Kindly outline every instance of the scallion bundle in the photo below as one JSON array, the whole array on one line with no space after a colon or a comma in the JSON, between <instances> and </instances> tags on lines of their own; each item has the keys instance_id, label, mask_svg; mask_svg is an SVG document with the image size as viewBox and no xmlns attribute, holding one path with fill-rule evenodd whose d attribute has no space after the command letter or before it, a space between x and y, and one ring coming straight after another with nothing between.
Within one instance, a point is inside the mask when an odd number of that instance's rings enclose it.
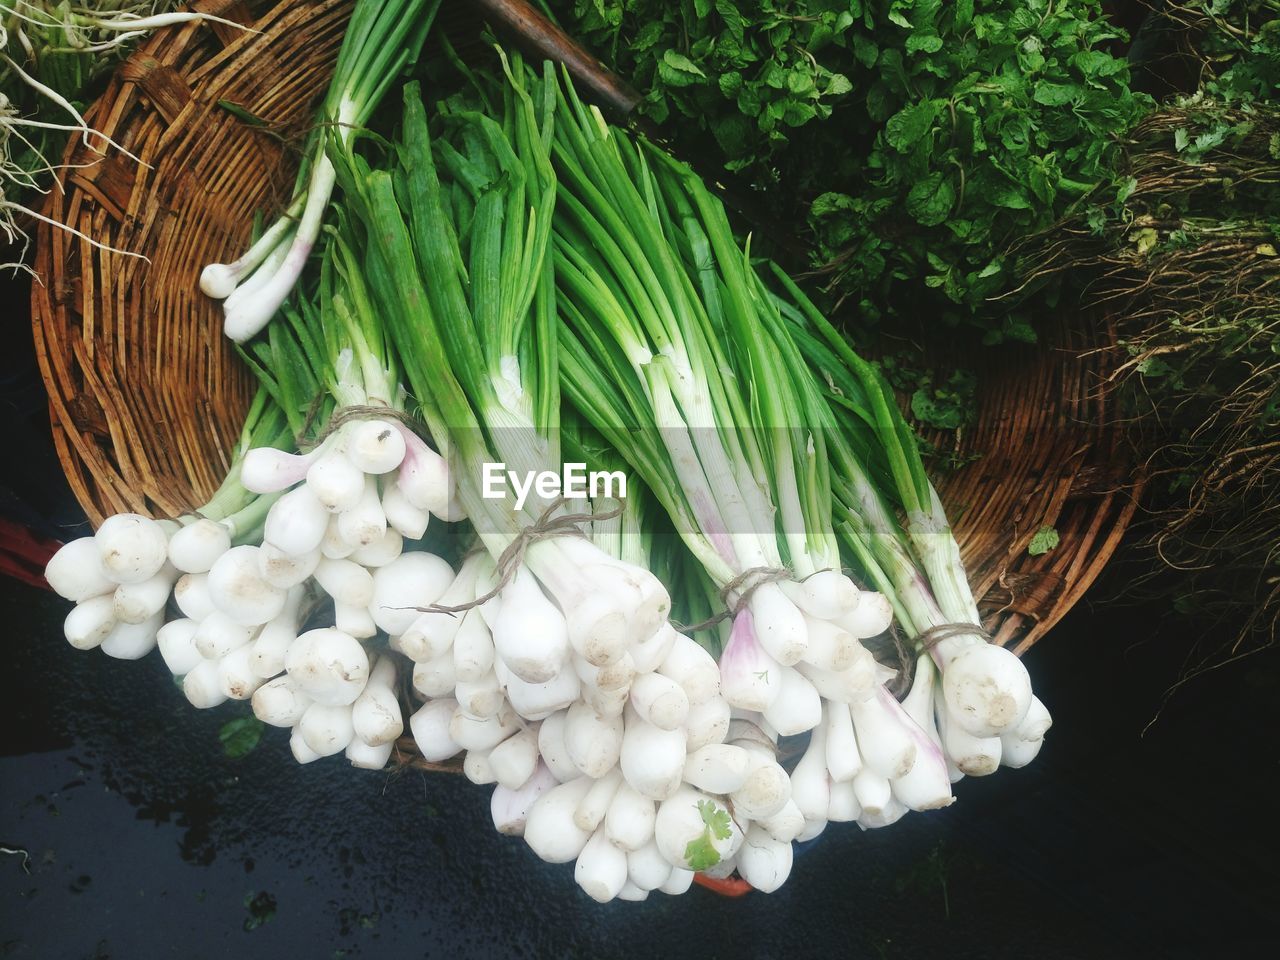
<instances>
[{"instance_id":1,"label":"scallion bundle","mask_svg":"<svg viewBox=\"0 0 1280 960\"><path fill-rule=\"evenodd\" d=\"M402 631L414 605L435 602L456 579L450 564L432 553L404 547L422 539L431 516L458 519L445 460L413 430L393 357L351 253L335 238L326 243L319 283L244 353L262 383L228 479L208 505L174 522L127 515L109 518L93 537L69 544L52 560L47 575L60 594L81 601L66 623L67 640L82 649L97 642L112 656L140 656L157 644L191 704L206 709L231 700L249 700L262 722L292 729L291 750L300 763L343 752L357 767L383 768L404 725L398 699L398 662L381 637ZM72 582L69 570L100 570L89 585ZM181 615L166 621L167 602Z\"/></svg>"},{"instance_id":2,"label":"scallion bundle","mask_svg":"<svg viewBox=\"0 0 1280 960\"><path fill-rule=\"evenodd\" d=\"M477 89L428 106L416 84L407 84L398 132L390 140L327 135L322 159L342 195L313 279L244 354L264 385L231 480L200 520L173 531L145 519L114 520L50 564L49 579L67 596L114 611L130 591L103 571L122 563L160 604L137 607L196 706L249 697L263 721L291 728L293 753L302 762L342 752L358 766L383 766L405 721L427 761L456 760L473 783L490 785L493 823L550 862L574 861L577 883L598 901L686 890L695 871L741 876L762 891L777 890L792 870L792 845L844 820L875 828L952 802L952 781L1032 759L1050 722L1017 658L986 641L947 520L889 388L782 271L755 262L733 233L722 205L689 168L605 121L547 67L538 73L502 56L499 75L471 77ZM626 496L597 489L584 496L518 478L567 476L570 463L628 479ZM451 522L466 547L455 568L423 544L431 516ZM67 637L81 647L108 629L83 613ZM494 468L522 491L516 498L489 490ZM181 617L162 626L164 601L173 581ZM401 707L397 678L410 672L415 702ZM119 560L138 541L159 564ZM68 572L84 557L95 573L83 584Z\"/></svg>"}]
</instances>

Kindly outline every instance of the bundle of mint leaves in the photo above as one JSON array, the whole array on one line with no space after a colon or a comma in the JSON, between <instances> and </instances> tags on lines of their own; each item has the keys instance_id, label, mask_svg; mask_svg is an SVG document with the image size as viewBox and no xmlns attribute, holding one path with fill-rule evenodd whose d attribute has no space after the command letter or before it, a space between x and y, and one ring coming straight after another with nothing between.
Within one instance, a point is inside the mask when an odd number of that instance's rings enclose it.
<instances>
[{"instance_id":1,"label":"bundle of mint leaves","mask_svg":"<svg viewBox=\"0 0 1280 960\"><path fill-rule=\"evenodd\" d=\"M1014 286L1005 250L1011 240L1045 228L1115 183L1119 140L1151 106L1150 98L1131 90L1121 31L1108 24L1096 0L1066 3L1038 0L546 0L567 30L647 94L640 108L681 153L746 190L754 190L770 216L803 239L812 266L824 268L834 295L858 307L862 321L921 319L971 327L988 343L1035 340L1028 314L992 299Z\"/></svg>"}]
</instances>

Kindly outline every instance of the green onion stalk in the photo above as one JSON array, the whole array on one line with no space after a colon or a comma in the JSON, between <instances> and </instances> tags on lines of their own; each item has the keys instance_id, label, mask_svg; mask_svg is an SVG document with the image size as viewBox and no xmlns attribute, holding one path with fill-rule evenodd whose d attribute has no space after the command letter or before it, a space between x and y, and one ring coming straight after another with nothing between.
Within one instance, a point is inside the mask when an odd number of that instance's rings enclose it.
<instances>
[{"instance_id":1,"label":"green onion stalk","mask_svg":"<svg viewBox=\"0 0 1280 960\"><path fill-rule=\"evenodd\" d=\"M621 132L573 101L575 124L560 123L555 153L564 201L558 211L556 246L566 390L581 413L622 451L668 509L694 555L722 588L749 563L782 562L791 575L783 595L800 613L798 638L787 648L750 599L736 607L732 588L726 596L734 621L721 661L725 695L736 708L759 711L767 727L783 734L814 730L809 752L828 751L833 738L862 759L856 776L864 826L884 825L910 808L927 809L951 802L948 773L990 773L1008 742L1011 765L1021 765L1038 747L1048 721L1016 656L985 642L954 539L911 435L882 380L784 275L779 278L791 302L774 297L733 236L722 206L689 168ZM891 695L863 644L889 626L886 616L868 617L871 601L893 616L920 649L913 688L901 704ZM799 766L792 786L812 835L826 823L823 804L838 806L849 767L812 761ZM836 525L852 562L881 593L860 595L851 610L804 586L819 573L842 575ZM879 490L886 484L906 514L905 532ZM767 542L756 552L744 530Z\"/></svg>"},{"instance_id":2,"label":"green onion stalk","mask_svg":"<svg viewBox=\"0 0 1280 960\"><path fill-rule=\"evenodd\" d=\"M417 59L441 0L358 0L349 21L332 78L298 180L293 201L287 209L235 262L208 264L201 273L200 288L208 296L223 300L225 334L235 342L244 342L259 333L273 317L298 282L316 244L335 184L335 170L325 147L331 135L345 145L353 131L367 124L387 90Z\"/></svg>"},{"instance_id":3,"label":"green onion stalk","mask_svg":"<svg viewBox=\"0 0 1280 960\"><path fill-rule=\"evenodd\" d=\"M827 410L816 406L814 415L825 421L835 460L844 479L835 486L835 508L842 538L872 582L894 599L896 617L903 631L912 638L938 637L925 648L917 644L917 677L932 683L936 671L942 678L935 695L937 723L953 776L991 774L998 765L1023 766L1036 755L1051 721L1045 707L1033 694L1024 665L1006 649L988 643L944 509L925 472L916 444L881 373L854 353L847 342L785 273L771 264L779 295L761 289L763 296L771 297L789 326L792 339L824 388ZM880 461L868 469L857 451L871 451ZM891 503L900 506L907 521L902 525Z\"/></svg>"},{"instance_id":4,"label":"green onion stalk","mask_svg":"<svg viewBox=\"0 0 1280 960\"><path fill-rule=\"evenodd\" d=\"M417 85L406 86L402 138L394 170L375 169L354 150L337 159L340 180L361 228L350 244L367 250L364 268L383 320L402 358L407 385L422 406L433 437L447 451L462 505L488 555L478 566L470 595L452 601L453 611L426 611L419 621L411 655L440 657L461 631L485 630L491 637L493 675L525 719L540 719L589 695L598 708L618 718L626 701L626 674L634 669L630 652L667 628L668 597L660 582L646 570L611 556L576 534L580 504L542 485L530 488L528 478L560 473L558 351L553 283L548 252L556 185L548 154L555 100L531 95L517 60L495 117L454 104L444 105L434 136ZM619 666L620 681L604 691L596 673Z\"/></svg>"}]
</instances>

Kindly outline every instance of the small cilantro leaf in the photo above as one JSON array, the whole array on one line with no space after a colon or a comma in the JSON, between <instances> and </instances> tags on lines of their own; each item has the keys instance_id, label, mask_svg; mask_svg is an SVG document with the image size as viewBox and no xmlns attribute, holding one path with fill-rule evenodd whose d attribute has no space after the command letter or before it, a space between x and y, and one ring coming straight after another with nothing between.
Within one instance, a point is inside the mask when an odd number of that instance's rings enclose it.
<instances>
[{"instance_id":1,"label":"small cilantro leaf","mask_svg":"<svg viewBox=\"0 0 1280 960\"><path fill-rule=\"evenodd\" d=\"M712 841L709 831L704 830L696 839L689 842L685 850L685 858L689 865L689 869L698 872L714 867L720 860L720 856Z\"/></svg>"},{"instance_id":2,"label":"small cilantro leaf","mask_svg":"<svg viewBox=\"0 0 1280 960\"><path fill-rule=\"evenodd\" d=\"M690 869L696 872L706 870L720 862L721 857L714 844L715 839L728 839L731 835L731 821L727 810L721 809L712 801L704 800L697 803L697 808L705 826L701 834L687 844L684 855Z\"/></svg>"},{"instance_id":3,"label":"small cilantro leaf","mask_svg":"<svg viewBox=\"0 0 1280 960\"><path fill-rule=\"evenodd\" d=\"M1046 525L1039 528L1032 538L1027 549L1029 556L1040 556L1050 552L1059 545L1060 539L1058 532L1051 526Z\"/></svg>"},{"instance_id":4,"label":"small cilantro leaf","mask_svg":"<svg viewBox=\"0 0 1280 960\"><path fill-rule=\"evenodd\" d=\"M699 801L698 808L704 822L717 839L728 839L731 835L731 822L729 814L726 810L718 808L713 801Z\"/></svg>"}]
</instances>

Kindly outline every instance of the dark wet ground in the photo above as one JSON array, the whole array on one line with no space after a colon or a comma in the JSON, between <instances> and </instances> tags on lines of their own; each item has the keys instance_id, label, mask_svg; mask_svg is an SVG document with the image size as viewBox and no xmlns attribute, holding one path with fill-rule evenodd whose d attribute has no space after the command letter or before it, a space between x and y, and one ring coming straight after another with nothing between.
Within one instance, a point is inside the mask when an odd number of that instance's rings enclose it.
<instances>
[{"instance_id":1,"label":"dark wet ground","mask_svg":"<svg viewBox=\"0 0 1280 960\"><path fill-rule=\"evenodd\" d=\"M28 852L0 857L0 957L49 958L446 956L451 958L568 956L1094 958L1259 956L1275 938L1273 920L1280 882L1274 869L1277 749L1271 703L1277 657L1268 653L1192 686L1142 740L1138 734L1154 708L1163 678L1142 673L1152 654L1121 652L1136 639L1140 611L1076 612L1027 661L1058 723L1033 767L961 784L956 806L872 833L834 827L799 860L794 878L777 894L728 901L696 888L685 897L597 906L574 887L571 867L541 865L521 843L497 836L487 822L486 792L456 777L359 773L336 758L299 768L289 757L284 732L270 730L259 747L240 761L222 757L218 729L246 708L232 704L202 714L189 708L156 654L137 664L74 651L58 635L63 603L32 588L0 586L0 618L7 626L0 792L0 843Z\"/></svg>"}]
</instances>

